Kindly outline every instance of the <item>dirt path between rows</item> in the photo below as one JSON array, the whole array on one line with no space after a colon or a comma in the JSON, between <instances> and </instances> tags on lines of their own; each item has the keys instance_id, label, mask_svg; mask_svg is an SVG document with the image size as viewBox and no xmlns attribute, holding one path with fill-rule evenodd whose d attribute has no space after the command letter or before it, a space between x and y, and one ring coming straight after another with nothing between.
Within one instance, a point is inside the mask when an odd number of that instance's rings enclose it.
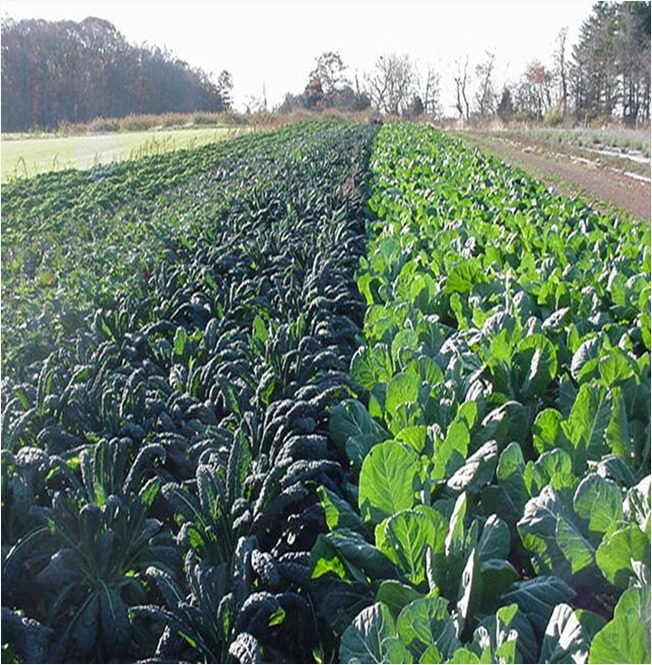
<instances>
[{"instance_id":1,"label":"dirt path between rows","mask_svg":"<svg viewBox=\"0 0 652 665\"><path fill-rule=\"evenodd\" d=\"M465 137L480 147L488 150L501 159L543 181L561 193L582 196L585 192L594 208L601 209L600 202L605 202L630 212L635 219L647 221L651 221L651 187L649 182L642 181L597 164L574 160L564 155L535 152L527 146L485 135L471 134ZM608 212L606 205L602 210Z\"/></svg>"}]
</instances>

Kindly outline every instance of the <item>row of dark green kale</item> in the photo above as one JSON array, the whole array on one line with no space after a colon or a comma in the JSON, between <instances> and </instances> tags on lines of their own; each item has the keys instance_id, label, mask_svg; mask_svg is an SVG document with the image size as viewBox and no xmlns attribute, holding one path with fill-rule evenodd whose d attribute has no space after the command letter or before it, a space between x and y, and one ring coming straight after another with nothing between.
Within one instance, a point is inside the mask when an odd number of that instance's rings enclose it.
<instances>
[{"instance_id":1,"label":"row of dark green kale","mask_svg":"<svg viewBox=\"0 0 652 665\"><path fill-rule=\"evenodd\" d=\"M329 629L309 595L309 551L325 525L315 490L322 485L338 493L345 477L345 457L328 445L328 409L350 393L349 362L357 346L365 309L352 277L365 248L364 200L360 192L375 128L324 123L287 129L274 138L234 142L234 149L247 145L240 158L220 150L206 173L152 201L122 201L121 216L132 215L148 226L153 216L192 217L156 269L133 291L84 320L76 336L57 340L61 348L32 363L16 354L4 384L2 491L3 640L8 653L28 661L119 662L153 659L158 661L311 660Z\"/></svg>"},{"instance_id":2,"label":"row of dark green kale","mask_svg":"<svg viewBox=\"0 0 652 665\"><path fill-rule=\"evenodd\" d=\"M373 129L322 124L301 126L248 144L239 162L225 149L204 176L135 206L151 228L164 228L166 216L182 221L160 268L131 297L98 312L84 334L42 363L20 369L5 388L3 455L3 590L9 647L34 659L101 660L111 659L388 662L638 662L649 654L649 435L649 254L642 229L605 218L425 127L385 127L375 143L371 160L369 205L378 222L365 228L362 192Z\"/></svg>"},{"instance_id":3,"label":"row of dark green kale","mask_svg":"<svg viewBox=\"0 0 652 665\"><path fill-rule=\"evenodd\" d=\"M104 166L85 171L45 174L34 179L17 181L3 186L2 311L4 325L11 334L3 351L2 366L5 373L20 377L29 363L44 359L66 339L73 338L98 307L114 308L117 293L137 293L162 261L184 248L188 251L204 242L210 242L217 219L258 216L268 207L284 210L285 202L278 185L286 175L286 170L301 160L307 172L319 167L308 162L301 146L327 126L317 122L311 125L289 126L278 131L252 134L191 150ZM287 161L287 150L294 151L293 160Z\"/></svg>"}]
</instances>

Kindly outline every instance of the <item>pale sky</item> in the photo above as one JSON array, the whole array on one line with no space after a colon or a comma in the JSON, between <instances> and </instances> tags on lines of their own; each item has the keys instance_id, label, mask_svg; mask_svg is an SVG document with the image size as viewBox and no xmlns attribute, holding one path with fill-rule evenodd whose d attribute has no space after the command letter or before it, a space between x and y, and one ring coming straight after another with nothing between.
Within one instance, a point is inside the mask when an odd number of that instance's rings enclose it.
<instances>
[{"instance_id":1,"label":"pale sky","mask_svg":"<svg viewBox=\"0 0 652 665\"><path fill-rule=\"evenodd\" d=\"M90 15L111 21L130 43L146 43L168 48L179 58L216 76L225 68L233 74L235 103L240 110L251 97L261 98L264 86L270 108L282 102L285 92L300 93L304 88L316 59L323 51L339 51L352 79L357 71L361 84L364 72L371 70L377 57L390 52L407 53L423 68L431 62L440 73L444 114L454 116L453 75L455 61L469 56L470 72L488 50L496 54L496 88L506 81L516 81L532 59L550 64L559 30L568 26L568 46L575 44L581 22L590 15L593 0L173 0L0 0L0 13L13 19L32 18L81 20Z\"/></svg>"}]
</instances>

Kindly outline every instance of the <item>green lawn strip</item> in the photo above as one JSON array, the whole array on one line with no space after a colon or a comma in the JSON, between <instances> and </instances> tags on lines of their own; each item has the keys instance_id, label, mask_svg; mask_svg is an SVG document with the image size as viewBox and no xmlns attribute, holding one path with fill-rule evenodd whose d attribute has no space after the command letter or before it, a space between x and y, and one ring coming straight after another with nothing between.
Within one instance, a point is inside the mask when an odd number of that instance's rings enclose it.
<instances>
[{"instance_id":1,"label":"green lawn strip","mask_svg":"<svg viewBox=\"0 0 652 665\"><path fill-rule=\"evenodd\" d=\"M196 147L234 137L246 129L219 127L193 129L161 130L62 137L33 137L25 136L18 138L3 135L1 144L2 164L1 176L3 183L12 178L32 177L41 173L69 169L85 169L93 166L131 158L149 156L186 148Z\"/></svg>"},{"instance_id":2,"label":"green lawn strip","mask_svg":"<svg viewBox=\"0 0 652 665\"><path fill-rule=\"evenodd\" d=\"M342 498L322 490L322 502L331 532L320 538L311 555L321 609L338 639L341 663L371 658L376 662L538 662L580 658L599 663L613 644L624 663L650 659L649 618L628 625L625 613L649 595L650 545L650 248L642 226L597 213L584 203L551 193L543 184L458 141L425 126L389 125L380 130L372 156L371 241L357 281L367 304L363 345L350 365L357 392L331 411L331 436L350 460L351 482Z\"/></svg>"}]
</instances>

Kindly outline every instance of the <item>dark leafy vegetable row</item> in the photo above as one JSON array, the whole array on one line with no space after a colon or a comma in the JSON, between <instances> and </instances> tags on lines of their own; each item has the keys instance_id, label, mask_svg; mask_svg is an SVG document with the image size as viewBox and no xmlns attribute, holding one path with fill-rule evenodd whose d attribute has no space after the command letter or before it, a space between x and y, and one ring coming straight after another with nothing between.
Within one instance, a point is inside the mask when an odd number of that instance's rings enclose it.
<instances>
[{"instance_id":1,"label":"dark leafy vegetable row","mask_svg":"<svg viewBox=\"0 0 652 665\"><path fill-rule=\"evenodd\" d=\"M351 392L347 370L358 343L365 308L352 274L365 250L362 186L374 128L323 123L269 136L269 145L237 158L221 152L215 165L153 204L127 203L145 226L151 214L193 218L152 273L133 293L119 296L113 306L100 308L49 356L5 376L2 442L2 557L3 641L6 658L56 662L308 661L322 648L327 630L310 594L309 551L325 525L315 488L321 486L338 493L344 479L341 454L328 445L328 409ZM222 171L232 163L237 168L232 178Z\"/></svg>"},{"instance_id":2,"label":"dark leafy vegetable row","mask_svg":"<svg viewBox=\"0 0 652 665\"><path fill-rule=\"evenodd\" d=\"M83 327L96 307L114 308L119 296L144 289L160 261L169 253L192 248L209 238L216 220L229 215L259 214L267 206L282 207L286 204L278 196L278 187L289 165L303 162L308 172L313 167L306 164L305 142L328 128L328 123L308 123L270 132L249 135L192 150L184 150L160 156L96 167L88 171L73 170L43 175L3 186L2 303L3 323L7 332L3 339L3 370L13 375L21 373L30 362L43 359ZM277 199L269 198L276 191Z\"/></svg>"},{"instance_id":3,"label":"dark leafy vegetable row","mask_svg":"<svg viewBox=\"0 0 652 665\"><path fill-rule=\"evenodd\" d=\"M371 159L373 183L369 206L378 215L367 257L358 274L358 285L367 302L364 328L365 346L356 352L350 368L358 399L346 399L331 412L329 433L349 459L352 479L340 494L325 486L319 490L330 533L319 536L311 555L311 573L321 597L320 609L338 640L340 662L556 662L637 663L650 661L650 249L646 229L600 216L579 202L553 195L542 185L426 127L403 125L382 128Z\"/></svg>"}]
</instances>

